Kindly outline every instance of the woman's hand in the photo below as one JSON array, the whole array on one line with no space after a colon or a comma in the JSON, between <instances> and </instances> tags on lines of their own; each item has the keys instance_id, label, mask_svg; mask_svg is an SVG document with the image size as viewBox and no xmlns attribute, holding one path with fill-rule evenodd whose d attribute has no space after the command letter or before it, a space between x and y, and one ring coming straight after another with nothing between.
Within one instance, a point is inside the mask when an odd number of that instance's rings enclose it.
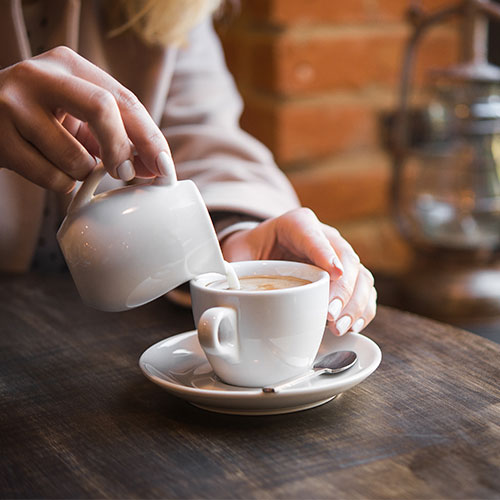
<instances>
[{"instance_id":1,"label":"woman's hand","mask_svg":"<svg viewBox=\"0 0 500 500\"><path fill-rule=\"evenodd\" d=\"M66 192L73 188L76 180L83 180L96 165L95 156L101 158L106 168L113 177L129 180L135 176L148 177L168 174L167 163L171 161L169 147L163 135L135 95L106 73L67 47L58 47L31 59L23 61L0 71L0 166L13 170L36 184L49 189Z\"/></svg>"},{"instance_id":2,"label":"woman's hand","mask_svg":"<svg viewBox=\"0 0 500 500\"><path fill-rule=\"evenodd\" d=\"M304 208L298 208L278 217L264 221L254 229L240 231L230 235L222 242L222 249L226 260L231 261L272 259L301 261L313 264L327 271L331 275L330 298L328 319L330 331L341 336L349 330L359 332L374 318L376 310L376 293L373 276L360 262L359 258L347 241L342 237L337 230L320 222L311 210Z\"/></svg>"}]
</instances>

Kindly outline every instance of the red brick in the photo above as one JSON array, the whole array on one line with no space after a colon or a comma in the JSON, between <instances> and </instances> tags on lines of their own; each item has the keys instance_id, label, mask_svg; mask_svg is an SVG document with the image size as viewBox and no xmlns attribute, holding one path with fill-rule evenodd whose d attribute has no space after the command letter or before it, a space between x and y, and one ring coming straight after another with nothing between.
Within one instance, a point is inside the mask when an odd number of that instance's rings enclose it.
<instances>
[{"instance_id":1,"label":"red brick","mask_svg":"<svg viewBox=\"0 0 500 500\"><path fill-rule=\"evenodd\" d=\"M302 93L333 89L359 88L366 85L383 84L395 84L399 72L404 35L400 32L387 34L382 32L374 33L360 31L350 35L324 37L316 36L298 38L288 35L275 39L260 40L256 43L250 63L255 69L259 66L267 70L253 72L255 87L287 94Z\"/></svg>"},{"instance_id":2,"label":"red brick","mask_svg":"<svg viewBox=\"0 0 500 500\"><path fill-rule=\"evenodd\" d=\"M323 162L318 168L311 164L305 170L287 173L303 205L312 208L320 219L333 224L363 217L386 214L388 210L388 201L389 185L391 177L391 161L388 156L376 151L366 153L346 155L338 157L328 162Z\"/></svg>"},{"instance_id":3,"label":"red brick","mask_svg":"<svg viewBox=\"0 0 500 500\"><path fill-rule=\"evenodd\" d=\"M270 102L263 102L245 99L245 106L241 121L241 126L243 128L270 148L274 155L277 157L277 139L280 132L278 129L278 111L277 109L278 103Z\"/></svg>"},{"instance_id":4,"label":"red brick","mask_svg":"<svg viewBox=\"0 0 500 500\"><path fill-rule=\"evenodd\" d=\"M264 104L256 102L248 101L242 120L242 126L271 148L279 163L286 163L325 156L337 152L373 146L378 141L376 116L374 110L361 103L357 104L343 104L321 101L273 102Z\"/></svg>"},{"instance_id":5,"label":"red brick","mask_svg":"<svg viewBox=\"0 0 500 500\"><path fill-rule=\"evenodd\" d=\"M373 21L375 20L384 21L395 21L406 20L408 9L410 4L408 1L396 0L378 0L371 3L368 18ZM424 13L428 14L449 6L457 4L457 0L421 0L420 5Z\"/></svg>"},{"instance_id":6,"label":"red brick","mask_svg":"<svg viewBox=\"0 0 500 500\"><path fill-rule=\"evenodd\" d=\"M364 19L366 15L365 4L365 0L350 0L346 2L335 0L242 0L242 14L247 17L255 21L266 22L279 25L286 24L337 23L358 21Z\"/></svg>"},{"instance_id":7,"label":"red brick","mask_svg":"<svg viewBox=\"0 0 500 500\"><path fill-rule=\"evenodd\" d=\"M284 106L280 111L278 126L281 130L278 145L278 153L284 162L314 157L361 147L373 146L377 140L375 117L373 111L362 105L329 105L325 103L317 103L310 105L297 103Z\"/></svg>"},{"instance_id":8,"label":"red brick","mask_svg":"<svg viewBox=\"0 0 500 500\"><path fill-rule=\"evenodd\" d=\"M406 19L409 6L409 2L404 0L351 0L347 1L331 0L242 0L241 5L242 16L254 22L266 23L279 26L325 24L376 22L399 22ZM457 0L422 0L421 5L425 12L429 13L457 3Z\"/></svg>"},{"instance_id":9,"label":"red brick","mask_svg":"<svg viewBox=\"0 0 500 500\"><path fill-rule=\"evenodd\" d=\"M357 90L366 87L379 85L393 87L399 84L403 55L403 50L407 37L403 30L392 30L387 33L380 30L357 30L345 35L325 35L296 36L292 34L267 35L255 37L231 34L226 37L224 43L228 65L238 83L253 87L258 90L286 95L307 95L319 92L338 90ZM420 83L429 68L446 66L457 61L458 42L455 31L442 29L430 33L424 37L417 53L416 78Z\"/></svg>"},{"instance_id":10,"label":"red brick","mask_svg":"<svg viewBox=\"0 0 500 500\"><path fill-rule=\"evenodd\" d=\"M229 30L223 33L220 33L221 40L227 65L230 71L238 83L242 83L253 79L252 74L254 71L253 65L248 62L252 59L253 45L246 36L239 32L234 30Z\"/></svg>"}]
</instances>

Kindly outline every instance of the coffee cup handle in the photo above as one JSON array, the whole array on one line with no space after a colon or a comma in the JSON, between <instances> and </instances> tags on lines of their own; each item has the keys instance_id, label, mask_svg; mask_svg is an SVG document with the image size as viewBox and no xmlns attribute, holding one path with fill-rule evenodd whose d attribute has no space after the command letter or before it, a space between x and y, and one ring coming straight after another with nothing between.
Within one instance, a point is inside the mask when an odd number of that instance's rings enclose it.
<instances>
[{"instance_id":1,"label":"coffee cup handle","mask_svg":"<svg viewBox=\"0 0 500 500\"><path fill-rule=\"evenodd\" d=\"M239 350L237 328L237 315L235 309L228 307L214 307L207 310L202 314L198 323L198 336L200 344L205 352L209 355L215 355L231 363L239 362Z\"/></svg>"},{"instance_id":2,"label":"coffee cup handle","mask_svg":"<svg viewBox=\"0 0 500 500\"><path fill-rule=\"evenodd\" d=\"M106 171L102 162L99 162L82 184L68 207L67 212L68 215L79 210L91 201L98 186L102 179L105 175Z\"/></svg>"}]
</instances>

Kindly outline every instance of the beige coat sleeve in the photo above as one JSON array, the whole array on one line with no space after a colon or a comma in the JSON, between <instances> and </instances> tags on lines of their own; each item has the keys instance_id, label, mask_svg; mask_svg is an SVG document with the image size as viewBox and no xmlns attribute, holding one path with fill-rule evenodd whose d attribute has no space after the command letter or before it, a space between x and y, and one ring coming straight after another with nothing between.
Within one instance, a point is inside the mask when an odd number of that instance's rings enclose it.
<instances>
[{"instance_id":1,"label":"beige coat sleeve","mask_svg":"<svg viewBox=\"0 0 500 500\"><path fill-rule=\"evenodd\" d=\"M300 205L288 180L276 165L269 150L239 127L239 120L242 109L242 102L233 80L226 66L221 45L210 22L205 22L194 30L186 47L179 50L173 76L162 119L161 127L171 147L179 178L190 178L195 181L210 211L230 211L262 218L277 216Z\"/></svg>"}]
</instances>

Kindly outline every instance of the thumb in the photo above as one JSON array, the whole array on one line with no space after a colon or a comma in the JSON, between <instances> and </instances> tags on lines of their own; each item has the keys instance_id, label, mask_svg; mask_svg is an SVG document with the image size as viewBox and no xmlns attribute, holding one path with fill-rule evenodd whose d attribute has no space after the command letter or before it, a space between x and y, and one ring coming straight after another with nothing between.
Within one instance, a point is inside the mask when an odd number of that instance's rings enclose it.
<instances>
[{"instance_id":1,"label":"thumb","mask_svg":"<svg viewBox=\"0 0 500 500\"><path fill-rule=\"evenodd\" d=\"M283 243L296 253L304 255L310 262L326 271L330 274L332 280L336 280L340 278L344 271L341 261L335 250L323 230L323 226L312 210L305 208L300 208L285 215L283 220L284 224L280 224L279 238Z\"/></svg>"}]
</instances>

